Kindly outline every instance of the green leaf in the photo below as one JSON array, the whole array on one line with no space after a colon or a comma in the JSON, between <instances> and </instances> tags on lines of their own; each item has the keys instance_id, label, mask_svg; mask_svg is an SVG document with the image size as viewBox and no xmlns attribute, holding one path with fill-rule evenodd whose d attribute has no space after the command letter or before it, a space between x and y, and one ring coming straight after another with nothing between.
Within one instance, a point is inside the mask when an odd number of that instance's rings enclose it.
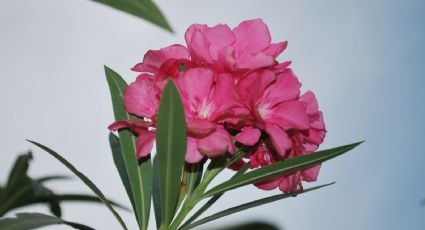
<instances>
[{"instance_id":1,"label":"green leaf","mask_svg":"<svg viewBox=\"0 0 425 230\"><path fill-rule=\"evenodd\" d=\"M260 221L256 221L258 222L253 222L238 224L228 227L222 227L215 230L280 230L279 228L269 223L262 222Z\"/></svg>"},{"instance_id":2,"label":"green leaf","mask_svg":"<svg viewBox=\"0 0 425 230\"><path fill-rule=\"evenodd\" d=\"M57 217L61 217L62 213L62 210L58 201L53 199L51 199L46 202L48 202L50 207L49 208L50 212L55 216Z\"/></svg>"},{"instance_id":3,"label":"green leaf","mask_svg":"<svg viewBox=\"0 0 425 230\"><path fill-rule=\"evenodd\" d=\"M27 171L29 167L29 162L32 158L32 156L31 152L27 152L29 153L19 155L13 166L8 178L7 187L11 187L15 186L22 177L25 176Z\"/></svg>"},{"instance_id":4,"label":"green leaf","mask_svg":"<svg viewBox=\"0 0 425 230\"><path fill-rule=\"evenodd\" d=\"M59 161L75 174L77 176L97 195L112 213L124 229L128 229L127 228L124 222L108 201L104 195L92 181L82 173L76 169L73 165L57 153L49 148L43 145L33 141L28 140L28 141L42 149L48 153Z\"/></svg>"},{"instance_id":5,"label":"green leaf","mask_svg":"<svg viewBox=\"0 0 425 230\"><path fill-rule=\"evenodd\" d=\"M135 137L132 132L126 129L119 130L119 136L121 147L122 156L130 183L133 196L133 202L136 206L135 211L138 218L138 223L141 229L147 229L148 225L151 201L152 183L152 166L150 158L145 159L139 163L136 154ZM115 116L115 120L126 120L137 119L134 117L127 113L123 104L123 98L124 92L127 87L126 83L121 76L111 69L105 66L105 72L110 90L113 106Z\"/></svg>"},{"instance_id":6,"label":"green leaf","mask_svg":"<svg viewBox=\"0 0 425 230\"><path fill-rule=\"evenodd\" d=\"M158 120L156 132L156 145L158 161L158 170L160 189L160 196L162 215L162 223L168 226L173 218L179 193L182 173L184 168L186 148L186 136L185 117L183 108L178 91L172 80L169 79L165 87L161 97L158 115Z\"/></svg>"},{"instance_id":7,"label":"green leaf","mask_svg":"<svg viewBox=\"0 0 425 230\"><path fill-rule=\"evenodd\" d=\"M213 196L198 210L182 225L183 227L188 225L191 223L195 220L207 210L225 193L223 192L224 193L217 194ZM245 166L235 173L234 177L238 176L244 173L249 169L250 165L249 163L246 163Z\"/></svg>"},{"instance_id":8,"label":"green leaf","mask_svg":"<svg viewBox=\"0 0 425 230\"><path fill-rule=\"evenodd\" d=\"M84 194L52 194L48 196L37 197L29 202L28 202L12 207L15 208L21 208L19 207L35 204L41 203L45 203L53 199L57 201L58 202L83 202L104 203L96 196ZM114 201L108 199L109 203L114 206L122 209L128 211L130 211L130 209L121 204L118 203Z\"/></svg>"},{"instance_id":9,"label":"green leaf","mask_svg":"<svg viewBox=\"0 0 425 230\"><path fill-rule=\"evenodd\" d=\"M40 185L32 180L27 176L23 175L13 186L9 186L5 188L4 192L2 194L2 198L4 201L0 203L0 216L2 216L8 212L14 207L20 204L20 203L24 203L31 199L36 195L42 194L46 192L51 192L47 189L45 189Z\"/></svg>"},{"instance_id":10,"label":"green leaf","mask_svg":"<svg viewBox=\"0 0 425 230\"><path fill-rule=\"evenodd\" d=\"M297 170L310 167L338 156L351 150L363 142L359 142L352 144L338 147L309 154L296 157L283 161L279 162L251 171L247 173L231 179L213 188L205 193L202 197L204 198L230 190L238 188L242 186L250 184L267 179L286 174L293 172Z\"/></svg>"},{"instance_id":11,"label":"green leaf","mask_svg":"<svg viewBox=\"0 0 425 230\"><path fill-rule=\"evenodd\" d=\"M185 165L185 169L188 175L187 178L186 182L187 184L187 196L190 196L194 190L199 184L201 181L203 172L203 168L204 162L199 162L201 163L191 164L187 164Z\"/></svg>"},{"instance_id":12,"label":"green leaf","mask_svg":"<svg viewBox=\"0 0 425 230\"><path fill-rule=\"evenodd\" d=\"M136 210L132 193L131 186L128 175L126 170L125 163L123 158L123 154L122 154L120 141L118 137L112 133L110 133L109 136L109 140L112 153L114 162L126 191L131 203L133 210ZM136 218L137 220L137 215Z\"/></svg>"},{"instance_id":13,"label":"green leaf","mask_svg":"<svg viewBox=\"0 0 425 230\"><path fill-rule=\"evenodd\" d=\"M26 174L28 170L30 160L33 158L31 152L23 154L19 155L15 161L9 174L6 185L3 190L0 194L0 216L2 216L9 211L12 206L18 201L20 195L26 193L26 190L21 191L20 187L24 186L28 181ZM28 190L31 188L27 189Z\"/></svg>"},{"instance_id":14,"label":"green leaf","mask_svg":"<svg viewBox=\"0 0 425 230\"><path fill-rule=\"evenodd\" d=\"M321 188L334 184L335 182L327 184L318 186L295 192L283 194L276 195L257 200L236 206L219 212L207 217L193 223L182 228L181 229L181 230L185 230L190 229L195 227L220 218L226 216L239 212L256 207L269 203L283 199L291 197L294 197L300 194L312 191Z\"/></svg>"},{"instance_id":15,"label":"green leaf","mask_svg":"<svg viewBox=\"0 0 425 230\"><path fill-rule=\"evenodd\" d=\"M53 176L49 176L41 177L34 180L40 183L42 183L53 180L62 180L71 179L71 177L62 175L51 175Z\"/></svg>"},{"instance_id":16,"label":"green leaf","mask_svg":"<svg viewBox=\"0 0 425 230\"><path fill-rule=\"evenodd\" d=\"M162 216L161 206L160 197L160 193L158 169L158 159L156 155L153 160L153 191L152 196L154 207L155 217L157 229L159 229L161 224Z\"/></svg>"},{"instance_id":17,"label":"green leaf","mask_svg":"<svg viewBox=\"0 0 425 230\"><path fill-rule=\"evenodd\" d=\"M102 203L102 201L99 197L91 195L83 194L55 194L51 196L53 198L60 202L87 202ZM108 202L112 205L116 207L120 208L124 210L130 211L130 209L114 201L108 199Z\"/></svg>"},{"instance_id":18,"label":"green leaf","mask_svg":"<svg viewBox=\"0 0 425 230\"><path fill-rule=\"evenodd\" d=\"M33 229L51 225L55 225L62 224L70 226L76 229L85 230L95 230L92 228L78 223L70 222L61 219L56 217L43 214L39 213L17 213L15 217L6 218L0 219L0 229L5 230L14 230Z\"/></svg>"},{"instance_id":19,"label":"green leaf","mask_svg":"<svg viewBox=\"0 0 425 230\"><path fill-rule=\"evenodd\" d=\"M146 20L170 32L173 32L171 27L164 16L154 2L150 0L92 0L94 1L111 7Z\"/></svg>"}]
</instances>

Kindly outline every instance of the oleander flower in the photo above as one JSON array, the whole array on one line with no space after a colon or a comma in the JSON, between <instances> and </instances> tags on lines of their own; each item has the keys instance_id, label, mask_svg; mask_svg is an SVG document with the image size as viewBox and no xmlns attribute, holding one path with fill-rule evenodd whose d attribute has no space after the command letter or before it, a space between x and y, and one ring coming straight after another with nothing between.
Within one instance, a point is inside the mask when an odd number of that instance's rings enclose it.
<instances>
[{"instance_id":1,"label":"oleander flower","mask_svg":"<svg viewBox=\"0 0 425 230\"><path fill-rule=\"evenodd\" d=\"M269 30L266 24L260 19L249 20L244 21L232 30L226 25L220 24L213 27L208 27L207 25L197 24L190 26L185 36L186 42L190 52L192 61L199 64L209 64L221 71L251 70L263 67L269 67L276 64L275 60L278 56L287 47L287 42L271 43L271 38Z\"/></svg>"},{"instance_id":2,"label":"oleander flower","mask_svg":"<svg viewBox=\"0 0 425 230\"><path fill-rule=\"evenodd\" d=\"M290 61L280 63L275 60L287 46L287 42L271 43L271 37L268 28L260 18L243 22L233 29L221 24L211 27L200 24L195 24L189 27L185 35L186 46L176 44L157 50L149 50L145 55L142 62L134 66L132 70L139 73L135 81L130 84L124 94L124 104L127 111L141 119L134 121L125 120L113 123L109 128L113 130L129 128L137 135L137 154L139 158L147 156L151 152L155 139L157 116L160 98L167 79L173 80L180 94L184 110L187 130L187 150L185 159L187 163L197 163L204 159L235 152L235 141L253 148L245 158L249 160L251 168L263 167L278 161L284 161L293 157L314 152L323 141L326 132L322 114L319 110L315 95L309 91L300 96L301 83L289 67ZM315 181L321 165L256 183L257 188L269 190L277 187L284 192L292 192L302 188L302 181ZM244 166L245 161L241 159L230 167L236 170Z\"/></svg>"},{"instance_id":3,"label":"oleander flower","mask_svg":"<svg viewBox=\"0 0 425 230\"><path fill-rule=\"evenodd\" d=\"M283 70L260 70L252 73L243 78L238 82L237 87L239 93L244 104L251 112L251 116L240 123L241 132L236 135L235 139L242 144L250 146L256 146L249 156L251 169L271 164L278 161L283 161L300 155L313 153L323 141L326 132L322 114L318 109L318 105L315 97L313 93L309 91L300 96L300 84L297 78L293 73L291 69ZM278 187L285 192L291 192L296 191L302 188L301 181L315 181L320 168L319 165L304 170L300 170L294 173L282 176L256 183L256 186L262 189L269 190ZM240 161L233 167L237 169L244 163ZM260 140L261 132L265 133L266 137Z\"/></svg>"},{"instance_id":4,"label":"oleander flower","mask_svg":"<svg viewBox=\"0 0 425 230\"><path fill-rule=\"evenodd\" d=\"M236 119L240 116L247 116L247 111L243 107L237 97L233 77L226 73L217 73L210 69L202 67L196 67L178 73L173 78L180 93L184 109L187 128L187 145L186 162L191 163L196 163L202 160L205 156L212 157L229 153L233 154L235 150L234 143L230 135L226 130L223 124L227 120L231 121ZM127 111L145 119L138 122L126 121L120 121L116 122L109 127L112 130L117 130L123 128L129 128L139 135L137 141L138 156L143 157L147 155L151 152L153 145L156 119L159 103L159 98L162 89L155 84L162 79L156 79L156 75L142 74L126 89L124 96L124 103Z\"/></svg>"},{"instance_id":5,"label":"oleander flower","mask_svg":"<svg viewBox=\"0 0 425 230\"><path fill-rule=\"evenodd\" d=\"M169 76L174 76L178 71L181 63L187 68L195 66L201 66L211 68L218 72L225 72L242 73L264 67L270 67L277 64L276 58L283 52L287 45L287 41L276 43L271 43L271 38L269 30L266 24L261 19L245 20L232 30L227 25L221 24L212 27L202 24L195 24L190 26L185 35L186 44L188 48L178 44L173 45L157 50L149 50L143 58L143 62L138 64L131 69L134 71L156 75L161 78L165 78Z\"/></svg>"}]
</instances>

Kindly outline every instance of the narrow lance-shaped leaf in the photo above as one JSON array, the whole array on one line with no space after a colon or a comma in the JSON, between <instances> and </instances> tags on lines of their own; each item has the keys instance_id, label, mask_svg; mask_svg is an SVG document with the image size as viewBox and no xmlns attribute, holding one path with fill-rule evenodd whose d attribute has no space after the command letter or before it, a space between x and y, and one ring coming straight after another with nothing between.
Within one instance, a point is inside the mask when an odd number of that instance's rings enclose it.
<instances>
[{"instance_id":1,"label":"narrow lance-shaped leaf","mask_svg":"<svg viewBox=\"0 0 425 230\"><path fill-rule=\"evenodd\" d=\"M0 194L0 216L4 215L15 201L9 199L11 196L16 195L17 187L22 184L22 180L26 180L26 173L29 166L29 162L32 158L31 152L29 152L18 156L11 170L5 187ZM26 192L24 191L19 193Z\"/></svg>"},{"instance_id":2,"label":"narrow lance-shaped leaf","mask_svg":"<svg viewBox=\"0 0 425 230\"><path fill-rule=\"evenodd\" d=\"M13 207L14 208L19 208L23 206L31 205L32 204L45 203L52 199L53 199L59 202L87 202L98 203L102 203L102 201L96 196L84 194L52 194L48 196L46 196L38 197L29 201L30 202L21 203ZM131 211L128 208L114 201L108 200L111 205L122 209L127 211Z\"/></svg>"},{"instance_id":3,"label":"narrow lance-shaped leaf","mask_svg":"<svg viewBox=\"0 0 425 230\"><path fill-rule=\"evenodd\" d=\"M207 197L240 187L246 185L250 184L266 179L272 178L276 176L283 175L301 169L309 167L328 160L338 156L351 150L363 142L359 142L352 144L326 150L316 152L311 154L299 156L283 161L279 162L251 171L247 173L231 179L217 186L206 192L203 196L203 198Z\"/></svg>"},{"instance_id":4,"label":"narrow lance-shaped leaf","mask_svg":"<svg viewBox=\"0 0 425 230\"><path fill-rule=\"evenodd\" d=\"M114 162L126 191L129 198L134 211L136 209L135 206L133 196L129 179L126 169L125 164L123 157L123 154L122 154L120 141L118 137L112 133L110 133L109 136L109 140ZM136 218L137 220L137 215Z\"/></svg>"},{"instance_id":5,"label":"narrow lance-shaped leaf","mask_svg":"<svg viewBox=\"0 0 425 230\"><path fill-rule=\"evenodd\" d=\"M161 224L162 216L161 206L160 197L160 193L158 169L158 159L156 155L153 160L153 181L152 196L154 207L155 217L157 229L159 229Z\"/></svg>"},{"instance_id":6,"label":"narrow lance-shaped leaf","mask_svg":"<svg viewBox=\"0 0 425 230\"><path fill-rule=\"evenodd\" d=\"M14 186L6 187L2 195L4 201L0 203L0 217L4 215L8 212L16 205L23 201L26 201L27 198L32 198L30 197L35 195L35 190L38 190L35 183L33 183L29 177L25 175L23 175L16 183Z\"/></svg>"},{"instance_id":7,"label":"narrow lance-shaped leaf","mask_svg":"<svg viewBox=\"0 0 425 230\"><path fill-rule=\"evenodd\" d=\"M47 147L43 145L33 141L28 140L28 141L47 152L48 153L55 158L64 165L77 176L97 195L112 213L118 221L123 228L123 229L127 229L127 228L124 222L117 212L114 209L104 195L94 183L86 176L78 170L69 162L64 158L54 151Z\"/></svg>"},{"instance_id":8,"label":"narrow lance-shaped leaf","mask_svg":"<svg viewBox=\"0 0 425 230\"><path fill-rule=\"evenodd\" d=\"M25 175L29 167L29 162L32 158L32 156L31 152L28 152L28 153L20 155L15 162L14 165L11 170L8 178L7 187L10 187L15 186L18 181Z\"/></svg>"},{"instance_id":9,"label":"narrow lance-shaped leaf","mask_svg":"<svg viewBox=\"0 0 425 230\"><path fill-rule=\"evenodd\" d=\"M52 176L48 176L40 177L34 180L37 181L39 183L43 183L48 181L57 180L62 180L71 179L71 177L63 175L50 175Z\"/></svg>"},{"instance_id":10,"label":"narrow lance-shaped leaf","mask_svg":"<svg viewBox=\"0 0 425 230\"><path fill-rule=\"evenodd\" d=\"M186 132L184 111L183 108L178 91L172 80L169 79L161 96L158 117L156 140L156 145L158 161L158 169L160 193L160 198L162 214L162 224L168 226L173 218L179 193L182 173L184 165L186 149Z\"/></svg>"},{"instance_id":11,"label":"narrow lance-shaped leaf","mask_svg":"<svg viewBox=\"0 0 425 230\"><path fill-rule=\"evenodd\" d=\"M190 196L196 187L197 187L201 180L202 179L203 169L204 162L202 160L201 162L194 164L187 164L185 165L185 169L188 175L187 178L186 182L187 186L187 196Z\"/></svg>"},{"instance_id":12,"label":"narrow lance-shaped leaf","mask_svg":"<svg viewBox=\"0 0 425 230\"><path fill-rule=\"evenodd\" d=\"M308 192L328 186L334 184L335 182L327 184L318 186L290 193L276 195L257 200L236 206L219 212L188 225L181 228L180 230L187 230L206 223L212 221L219 219L219 218L223 217L239 212L256 207L283 199L296 196L300 194Z\"/></svg>"},{"instance_id":13,"label":"narrow lance-shaped leaf","mask_svg":"<svg viewBox=\"0 0 425 230\"><path fill-rule=\"evenodd\" d=\"M119 130L119 137L121 146L122 158L123 159L131 187L131 189L133 196L129 199L133 199L140 229L147 229L148 225L151 201L152 183L152 166L150 158L144 160L139 164L136 154L135 138L132 132L126 129ZM111 69L105 66L105 72L110 90L113 106L115 116L115 120L124 120L137 119L134 117L127 113L124 107L123 100L124 91L128 86L121 76Z\"/></svg>"},{"instance_id":14,"label":"narrow lance-shaped leaf","mask_svg":"<svg viewBox=\"0 0 425 230\"><path fill-rule=\"evenodd\" d=\"M153 1L149 0L93 0L93 1L107 5L111 7L146 20L170 32L173 32L170 26L165 17L158 8Z\"/></svg>"},{"instance_id":15,"label":"narrow lance-shaped leaf","mask_svg":"<svg viewBox=\"0 0 425 230\"><path fill-rule=\"evenodd\" d=\"M57 217L47 215L40 213L16 213L16 217L12 217L0 219L0 229L7 230L14 230L33 229L53 225L57 225L61 224L70 226L76 229L85 230L94 230L94 229L85 225L73 222L66 221L61 219Z\"/></svg>"}]
</instances>

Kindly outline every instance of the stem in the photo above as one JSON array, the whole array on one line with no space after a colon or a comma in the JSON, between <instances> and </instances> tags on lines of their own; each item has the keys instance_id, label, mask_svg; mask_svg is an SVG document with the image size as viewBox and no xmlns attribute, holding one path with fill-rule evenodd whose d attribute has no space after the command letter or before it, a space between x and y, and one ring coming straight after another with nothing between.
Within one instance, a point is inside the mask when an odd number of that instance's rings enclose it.
<instances>
[{"instance_id":1,"label":"stem","mask_svg":"<svg viewBox=\"0 0 425 230\"><path fill-rule=\"evenodd\" d=\"M170 226L168 230L177 230L182 223L185 218L198 202L202 200L202 196L210 183L224 168L226 168L237 160L244 156L247 152L241 151L243 150L238 150L232 158L221 157L217 157L212 160L204 176L204 177L200 183L195 189L192 194L188 195L183 202L182 207L180 211Z\"/></svg>"},{"instance_id":2,"label":"stem","mask_svg":"<svg viewBox=\"0 0 425 230\"><path fill-rule=\"evenodd\" d=\"M186 181L187 173L184 169L183 174L180 188L178 200L176 208L176 210L178 210L182 202L186 196L187 192L187 185Z\"/></svg>"},{"instance_id":3,"label":"stem","mask_svg":"<svg viewBox=\"0 0 425 230\"><path fill-rule=\"evenodd\" d=\"M180 225L183 221L187 215L192 209L199 201L200 200L194 200L190 199L193 197L189 197L191 198L186 199L181 210L174 220L169 228L169 230L177 230Z\"/></svg>"},{"instance_id":4,"label":"stem","mask_svg":"<svg viewBox=\"0 0 425 230\"><path fill-rule=\"evenodd\" d=\"M200 198L201 196L205 191L208 185L214 177L208 176L210 177L205 177L199 185L195 189L191 195L186 197L186 198L183 202L182 207L180 211L174 220L169 228L169 230L177 230L180 225L188 214L193 208L201 199Z\"/></svg>"}]
</instances>

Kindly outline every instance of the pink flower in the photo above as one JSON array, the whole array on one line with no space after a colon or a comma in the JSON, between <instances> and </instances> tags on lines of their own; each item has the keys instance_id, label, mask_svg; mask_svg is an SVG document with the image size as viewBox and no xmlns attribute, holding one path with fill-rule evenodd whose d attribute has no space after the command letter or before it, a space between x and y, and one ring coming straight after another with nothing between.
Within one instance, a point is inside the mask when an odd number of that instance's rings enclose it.
<instances>
[{"instance_id":1,"label":"pink flower","mask_svg":"<svg viewBox=\"0 0 425 230\"><path fill-rule=\"evenodd\" d=\"M286 48L288 42L271 43L271 37L267 25L260 19L249 20L244 21L232 30L226 25L220 24L213 27L208 27L207 25L197 24L190 26L186 33L185 38L191 57L192 62L200 64L208 64L220 71L228 71L251 70L263 67L269 67L276 64L275 58Z\"/></svg>"},{"instance_id":2,"label":"pink flower","mask_svg":"<svg viewBox=\"0 0 425 230\"><path fill-rule=\"evenodd\" d=\"M185 68L198 67L207 67L219 72L230 72L242 74L248 71L264 67L271 67L277 64L276 58L283 52L287 45L287 42L271 43L271 38L269 30L266 24L260 19L249 20L244 21L232 30L226 25L221 24L211 27L201 24L195 24L189 27L185 35L185 38L188 48L177 44L169 46L159 50L149 50L143 58L143 62L138 64L131 69L134 71L151 74L163 79L169 76L174 76L184 64Z\"/></svg>"},{"instance_id":3,"label":"pink flower","mask_svg":"<svg viewBox=\"0 0 425 230\"><path fill-rule=\"evenodd\" d=\"M144 57L143 62L138 64L132 68L133 71L145 73L149 73L153 75L158 75L160 72L160 70L169 70L172 74L173 77L178 70L178 65L174 64L180 61L189 60L190 56L189 52L186 47L176 44L164 48L159 50L150 50L146 53ZM164 68L166 67L161 68L162 65L167 66L173 66L172 70L170 71L170 68Z\"/></svg>"},{"instance_id":4,"label":"pink flower","mask_svg":"<svg viewBox=\"0 0 425 230\"><path fill-rule=\"evenodd\" d=\"M124 94L124 104L127 111L141 119L135 121L131 120L117 121L110 126L111 131L129 127L137 136L137 157L145 157L151 153L155 137L158 108L161 94L166 81L171 78L178 88L184 107L187 131L187 142L186 163L196 163L207 157L213 157L235 152L235 141L247 146L252 146L253 150L246 156L249 160L251 168L261 167L298 156L314 152L323 141L326 132L322 114L319 110L315 96L311 91L300 96L301 84L289 67L290 61L279 63L275 60L287 46L287 42L272 43L268 28L261 19L242 21L234 30L222 24L211 27L197 23L189 27L185 35L187 47L177 44L157 50L149 50L141 62L131 69L140 73L136 80L129 85ZM302 181L315 181L321 165L313 167L260 182L255 184L259 188L267 190L277 188L285 192L292 192L302 188ZM237 170L244 166L245 160L240 160L230 167ZM230 130L237 133L233 138L230 134Z\"/></svg>"},{"instance_id":5,"label":"pink flower","mask_svg":"<svg viewBox=\"0 0 425 230\"><path fill-rule=\"evenodd\" d=\"M251 168L255 168L260 167L315 151L322 142L325 135L325 126L323 120L322 114L318 109L316 98L312 92L308 92L300 97L300 87L301 85L296 77L290 69L282 70L270 70L266 69L253 72L240 80L237 85L237 88L245 105L251 112L250 118L244 120L239 125L243 127L240 133L236 135L235 139L244 145L253 146L259 141L260 142L249 156ZM301 181L315 181L319 170L320 166L316 166L311 168L286 175L263 181L256 184L257 187L268 190L278 187L285 192L291 192L296 191L302 187ZM265 140L260 140L260 130L268 135Z\"/></svg>"},{"instance_id":6,"label":"pink flower","mask_svg":"<svg viewBox=\"0 0 425 230\"><path fill-rule=\"evenodd\" d=\"M188 144L186 156L186 162L191 163L199 162L204 156L211 157L224 154L228 152L233 154L235 150L234 144L230 135L224 127L223 123L227 120L233 120L239 116L246 115L247 111L243 110L236 94L233 78L225 73L216 73L208 68L196 67L185 71L181 71L173 78L180 93L185 113L187 126ZM145 143L145 146L140 145L138 148L138 156L146 156L151 151L153 144L154 130L159 103L159 97L162 89L155 84L162 79L156 79L156 75L140 74L136 81L129 85L124 95L124 103L127 110L133 114L146 119L150 122L150 129L144 127L147 122L141 122L119 121L110 126L110 130L115 130L128 127L138 134L138 143Z\"/></svg>"},{"instance_id":7,"label":"pink flower","mask_svg":"<svg viewBox=\"0 0 425 230\"><path fill-rule=\"evenodd\" d=\"M146 157L151 151L152 150L155 139L155 133L154 131L149 129L152 125L152 123L141 120L134 121L132 120L121 120L123 121L119 121L115 122L108 127L110 130L115 131L124 128L129 128L135 133L138 135L136 143L136 148L137 152L136 154L138 158Z\"/></svg>"},{"instance_id":8,"label":"pink flower","mask_svg":"<svg viewBox=\"0 0 425 230\"><path fill-rule=\"evenodd\" d=\"M225 73L217 73L207 68L200 67L187 70L185 73L175 79L176 84L180 92L185 112L188 132L188 143L189 147L186 157L186 161L190 163L199 162L204 156L213 157L218 155L222 155L228 152L233 154L235 150L234 144L230 135L226 130L223 124L226 120L231 120L239 116L244 115L242 110L238 109L242 107L237 97L232 76Z\"/></svg>"}]
</instances>

